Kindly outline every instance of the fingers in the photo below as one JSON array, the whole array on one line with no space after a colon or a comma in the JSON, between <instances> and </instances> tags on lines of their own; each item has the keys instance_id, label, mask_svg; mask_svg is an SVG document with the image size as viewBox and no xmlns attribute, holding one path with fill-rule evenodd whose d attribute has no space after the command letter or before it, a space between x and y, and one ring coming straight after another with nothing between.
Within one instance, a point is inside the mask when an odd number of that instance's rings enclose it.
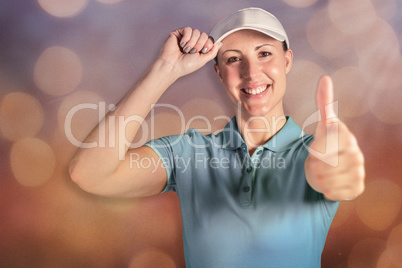
<instances>
[{"instance_id":1,"label":"fingers","mask_svg":"<svg viewBox=\"0 0 402 268\"><path fill-rule=\"evenodd\" d=\"M189 27L184 27L186 28L179 29L177 30L182 36L180 40L179 39L180 45L183 49L187 44L188 43L192 36L192 29Z\"/></svg>"},{"instance_id":2,"label":"fingers","mask_svg":"<svg viewBox=\"0 0 402 268\"><path fill-rule=\"evenodd\" d=\"M212 39L205 32L201 33L198 29L193 29L189 27L185 27L187 28L179 29L179 31L182 35L181 39L179 42L182 49L184 53L194 54L195 53L201 53L205 54L210 51L213 47L214 45Z\"/></svg>"},{"instance_id":3,"label":"fingers","mask_svg":"<svg viewBox=\"0 0 402 268\"><path fill-rule=\"evenodd\" d=\"M365 173L364 166L360 165L356 166L352 166L350 165L348 169L343 168L339 169L329 170L325 167L319 162L314 163L314 159L309 159L310 164L311 173L315 173L314 175L314 179L308 178L307 180L312 188L317 191L322 193L327 199L336 201L347 200L353 199L363 193L364 189L364 179Z\"/></svg>"},{"instance_id":4,"label":"fingers","mask_svg":"<svg viewBox=\"0 0 402 268\"><path fill-rule=\"evenodd\" d=\"M364 180L360 179L364 174L364 170L356 170L353 175L349 172L345 172L344 174L338 174L332 177L328 177L322 180L321 185L322 192L327 199L337 201L346 200L350 200L355 198L360 195L364 192Z\"/></svg>"},{"instance_id":5,"label":"fingers","mask_svg":"<svg viewBox=\"0 0 402 268\"><path fill-rule=\"evenodd\" d=\"M162 48L158 58L170 63L175 68L176 72L179 77L189 74L203 67L206 63L215 58L222 44L221 42L213 43L212 39L206 33L202 33L198 30L187 27L186 28L178 29L170 33L169 37Z\"/></svg>"},{"instance_id":6,"label":"fingers","mask_svg":"<svg viewBox=\"0 0 402 268\"><path fill-rule=\"evenodd\" d=\"M364 157L360 149L354 136L345 134L340 136L340 145L338 151L329 151L322 155L318 158L310 154L306 161L306 178L312 188L319 192L323 193L327 199L334 200L344 200L356 197L364 191L364 180L365 174L364 161ZM335 159L339 163L335 166L327 163L333 163Z\"/></svg>"},{"instance_id":7,"label":"fingers","mask_svg":"<svg viewBox=\"0 0 402 268\"><path fill-rule=\"evenodd\" d=\"M346 125L342 121L338 121L340 122L324 125L327 129L325 133L321 133L320 128L317 128L315 135L314 140L309 146L308 150L311 156L332 167L335 167L342 164L341 161L342 158L345 153L353 153L360 152L360 148L356 138Z\"/></svg>"}]
</instances>

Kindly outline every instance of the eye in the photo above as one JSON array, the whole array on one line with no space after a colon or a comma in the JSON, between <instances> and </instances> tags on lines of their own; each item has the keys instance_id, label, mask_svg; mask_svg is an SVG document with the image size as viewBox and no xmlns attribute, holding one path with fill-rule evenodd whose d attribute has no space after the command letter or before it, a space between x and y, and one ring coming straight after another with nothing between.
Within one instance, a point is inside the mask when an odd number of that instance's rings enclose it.
<instances>
[{"instance_id":1,"label":"eye","mask_svg":"<svg viewBox=\"0 0 402 268\"><path fill-rule=\"evenodd\" d=\"M241 59L238 57L234 56L227 59L228 64L229 63L231 63L239 61Z\"/></svg>"},{"instance_id":2,"label":"eye","mask_svg":"<svg viewBox=\"0 0 402 268\"><path fill-rule=\"evenodd\" d=\"M264 52L260 52L260 56L263 57L267 57L272 55L272 53L267 51L262 51Z\"/></svg>"}]
</instances>

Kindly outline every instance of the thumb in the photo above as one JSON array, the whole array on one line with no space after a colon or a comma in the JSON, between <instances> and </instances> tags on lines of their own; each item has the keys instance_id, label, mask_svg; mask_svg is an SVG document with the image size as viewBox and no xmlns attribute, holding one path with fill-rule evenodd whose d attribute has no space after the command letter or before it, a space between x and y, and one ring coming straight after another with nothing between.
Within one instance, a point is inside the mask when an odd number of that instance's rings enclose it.
<instances>
[{"instance_id":1,"label":"thumb","mask_svg":"<svg viewBox=\"0 0 402 268\"><path fill-rule=\"evenodd\" d=\"M204 55L210 60L214 59L217 55L219 50L222 46L222 43L220 42L216 42L218 43L214 43L213 47Z\"/></svg>"},{"instance_id":2,"label":"thumb","mask_svg":"<svg viewBox=\"0 0 402 268\"><path fill-rule=\"evenodd\" d=\"M317 124L314 136L315 136L314 142L310 146L309 153L318 159L333 167L338 166L338 157L328 157L333 153L338 151L339 145L339 137L338 133L339 127L339 121L335 109L336 102L334 102L333 91L333 86L332 79L326 75L321 77L317 86L316 99L316 105L319 110L321 119Z\"/></svg>"},{"instance_id":3,"label":"thumb","mask_svg":"<svg viewBox=\"0 0 402 268\"><path fill-rule=\"evenodd\" d=\"M335 106L333 94L333 85L332 80L327 74L321 77L317 86L316 97L316 105L320 112L321 120L321 124L333 123L338 121L337 114L335 111Z\"/></svg>"}]
</instances>

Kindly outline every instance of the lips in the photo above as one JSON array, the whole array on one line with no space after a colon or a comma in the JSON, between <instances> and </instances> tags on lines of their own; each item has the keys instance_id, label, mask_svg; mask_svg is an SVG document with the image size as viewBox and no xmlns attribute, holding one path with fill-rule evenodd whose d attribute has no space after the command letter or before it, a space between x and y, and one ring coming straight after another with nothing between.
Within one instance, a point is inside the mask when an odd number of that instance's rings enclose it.
<instances>
[{"instance_id":1,"label":"lips","mask_svg":"<svg viewBox=\"0 0 402 268\"><path fill-rule=\"evenodd\" d=\"M262 93L268 89L270 85L262 85L260 86L248 87L240 89L246 94L251 95L256 95Z\"/></svg>"}]
</instances>

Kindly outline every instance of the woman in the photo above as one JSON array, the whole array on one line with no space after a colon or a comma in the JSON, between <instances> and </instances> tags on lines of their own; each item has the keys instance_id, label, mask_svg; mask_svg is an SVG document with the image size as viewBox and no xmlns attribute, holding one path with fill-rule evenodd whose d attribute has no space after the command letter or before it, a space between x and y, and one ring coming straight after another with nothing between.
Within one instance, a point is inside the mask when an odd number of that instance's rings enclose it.
<instances>
[{"instance_id":1,"label":"woman","mask_svg":"<svg viewBox=\"0 0 402 268\"><path fill-rule=\"evenodd\" d=\"M323 77L317 88L317 103L322 119L317 125L315 137L305 135L292 119L284 115L282 100L286 87L286 77L292 66L293 56L286 33L279 21L271 14L259 8L247 8L234 13L217 25L211 33L212 39L207 34L188 27L173 31L163 46L158 57L132 89L91 133L84 142L98 142L98 129L108 126L109 132L106 140L114 139L115 146L99 147L79 150L71 163L70 170L71 177L80 187L89 192L105 196L136 197L148 196L171 190L176 191L179 197L183 223L183 234L186 263L187 267L320 267L320 260L327 233L340 201L358 196L364 190L364 167L362 154L353 135L335 115L332 108L332 85L329 77ZM143 119L167 88L179 78L197 70L215 57L214 69L234 106L235 115L222 132L215 135L204 135L193 129L182 135L170 136L154 140L139 148L128 148L139 128L138 118ZM156 165L141 165L138 160L145 160ZM136 122L127 123L135 116ZM112 116L120 119L111 121Z\"/></svg>"}]
</instances>

